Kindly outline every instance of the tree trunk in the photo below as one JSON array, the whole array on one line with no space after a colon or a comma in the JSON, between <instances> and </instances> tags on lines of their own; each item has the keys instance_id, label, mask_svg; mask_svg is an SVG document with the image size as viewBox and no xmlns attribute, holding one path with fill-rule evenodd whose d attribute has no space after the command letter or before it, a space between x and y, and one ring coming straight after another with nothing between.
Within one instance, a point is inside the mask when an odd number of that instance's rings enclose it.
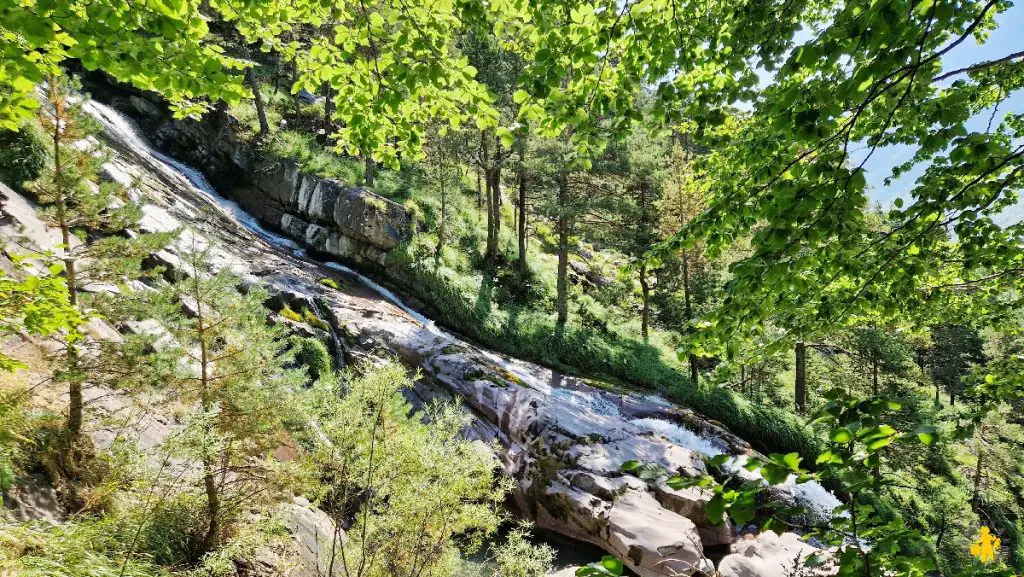
<instances>
[{"instance_id":1,"label":"tree trunk","mask_svg":"<svg viewBox=\"0 0 1024 577\"><path fill-rule=\"evenodd\" d=\"M795 354L795 407L798 412L803 413L806 408L806 398L807 394L806 383L806 356L805 343L801 341L796 343Z\"/></svg>"},{"instance_id":2,"label":"tree trunk","mask_svg":"<svg viewBox=\"0 0 1024 577\"><path fill-rule=\"evenodd\" d=\"M447 213L446 166L444 157L442 152L440 161L439 170L440 181L439 184L441 207L441 216L438 228L438 240L435 254L435 258L439 260L441 257L445 241L447 217Z\"/></svg>"},{"instance_id":3,"label":"tree trunk","mask_svg":"<svg viewBox=\"0 0 1024 577\"><path fill-rule=\"evenodd\" d=\"M59 93L58 81L56 77L51 77L49 81L50 100L54 108L53 158L54 166L54 192L58 225L61 231L62 242L64 249L64 275L70 305L77 308L77 289L76 262L72 252L71 240L72 236L67 211L67 202L64 189L64 170L61 151L65 128L64 123L66 114L64 97ZM69 383L69 401L67 429L69 434L68 455L81 437L84 401L81 381L72 373ZM68 369L72 370L77 361L77 348L73 343L67 343L67 355Z\"/></svg>"},{"instance_id":4,"label":"tree trunk","mask_svg":"<svg viewBox=\"0 0 1024 577\"><path fill-rule=\"evenodd\" d=\"M324 110L323 122L324 130L324 134L325 142L330 136L333 131L333 119L334 107L333 92L330 83L325 83Z\"/></svg>"},{"instance_id":5,"label":"tree trunk","mask_svg":"<svg viewBox=\"0 0 1024 577\"><path fill-rule=\"evenodd\" d=\"M221 531L220 508L219 496L213 469L213 464L210 459L204 457L203 461L204 475L204 484L207 501L208 528L203 543L203 553L212 551L217 548Z\"/></svg>"},{"instance_id":6,"label":"tree trunk","mask_svg":"<svg viewBox=\"0 0 1024 577\"><path fill-rule=\"evenodd\" d=\"M371 154L367 153L364 153L364 185L369 188L373 186L375 177L375 163Z\"/></svg>"},{"instance_id":7,"label":"tree trunk","mask_svg":"<svg viewBox=\"0 0 1024 577\"><path fill-rule=\"evenodd\" d=\"M297 90L293 98L294 108L293 112L296 124L300 116L301 110L301 100ZM293 61L292 68L292 83L293 87L292 90L295 90L294 86L298 83L298 63Z\"/></svg>"},{"instance_id":8,"label":"tree trunk","mask_svg":"<svg viewBox=\"0 0 1024 577\"><path fill-rule=\"evenodd\" d=\"M641 314L641 330L642 338L646 343L649 339L649 322L650 314L649 305L650 289L647 277L647 262L641 261L639 272L639 281L641 288L642 307Z\"/></svg>"},{"instance_id":9,"label":"tree trunk","mask_svg":"<svg viewBox=\"0 0 1024 577\"><path fill-rule=\"evenodd\" d=\"M270 130L264 103L260 89L259 81L253 66L246 69L246 78L253 93L255 106L259 123L259 132L258 137L262 139L268 135Z\"/></svg>"},{"instance_id":10,"label":"tree trunk","mask_svg":"<svg viewBox=\"0 0 1024 577\"><path fill-rule=\"evenodd\" d=\"M494 214L495 210L492 188L493 179L492 168L488 167L484 169L484 183L485 191L487 216L486 221L487 232L485 248L485 262L489 264L494 264L494 256L496 243L495 224Z\"/></svg>"},{"instance_id":11,"label":"tree trunk","mask_svg":"<svg viewBox=\"0 0 1024 577\"><path fill-rule=\"evenodd\" d=\"M500 215L501 201L500 189L501 171L501 166L495 166L491 171L490 193L491 195L490 205L492 213L491 220L493 223L493 227L488 227L493 229L488 251L490 262L497 263L500 250L499 246L501 223Z\"/></svg>"},{"instance_id":12,"label":"tree trunk","mask_svg":"<svg viewBox=\"0 0 1024 577\"><path fill-rule=\"evenodd\" d=\"M567 209L568 191L568 178L565 173L559 176L558 189L558 207L559 211L557 219L558 247L558 254L556 294L557 325L563 328L568 319L568 304L567 300L568 286L568 244L569 230Z\"/></svg>"},{"instance_id":13,"label":"tree trunk","mask_svg":"<svg viewBox=\"0 0 1024 577\"><path fill-rule=\"evenodd\" d=\"M482 180L481 169L478 165L475 169L476 171L476 180L477 200L476 204L478 209L482 208L483 202L483 195Z\"/></svg>"},{"instance_id":14,"label":"tree trunk","mask_svg":"<svg viewBox=\"0 0 1024 577\"><path fill-rule=\"evenodd\" d=\"M691 295L689 264L688 255L684 252L682 260L683 274L684 312L688 323L692 322L693 318ZM696 386L699 381L699 374L696 354L690 353L688 357L691 381ZM687 330L688 334L692 333L692 327L688 325Z\"/></svg>"},{"instance_id":15,"label":"tree trunk","mask_svg":"<svg viewBox=\"0 0 1024 577\"><path fill-rule=\"evenodd\" d=\"M872 390L873 394L876 398L879 393L878 364L878 359L872 359Z\"/></svg>"},{"instance_id":16,"label":"tree trunk","mask_svg":"<svg viewBox=\"0 0 1024 577\"><path fill-rule=\"evenodd\" d=\"M984 425L979 423L977 445L977 461L973 481L972 505L976 511L980 510L981 502L981 486L983 477L984 445Z\"/></svg>"},{"instance_id":17,"label":"tree trunk","mask_svg":"<svg viewBox=\"0 0 1024 577\"><path fill-rule=\"evenodd\" d=\"M526 174L524 165L525 159L525 141L521 146L519 152L520 168L519 166L518 185L519 185L518 204L519 211L518 216L518 264L520 275L524 278L528 272L527 253L527 197Z\"/></svg>"},{"instance_id":18,"label":"tree trunk","mask_svg":"<svg viewBox=\"0 0 1024 577\"><path fill-rule=\"evenodd\" d=\"M203 542L202 553L210 552L218 546L221 529L221 512L218 487L216 481L214 467L215 459L207 450L202 457L204 489L207 501L207 515L208 527ZM210 394L211 384L209 347L205 333L209 328L205 322L203 309L199 286L198 271L193 270L195 275L194 290L194 297L197 304L196 311L197 328L200 353L200 404L204 413L209 413L215 406ZM204 421L207 435L211 434L209 421Z\"/></svg>"}]
</instances>

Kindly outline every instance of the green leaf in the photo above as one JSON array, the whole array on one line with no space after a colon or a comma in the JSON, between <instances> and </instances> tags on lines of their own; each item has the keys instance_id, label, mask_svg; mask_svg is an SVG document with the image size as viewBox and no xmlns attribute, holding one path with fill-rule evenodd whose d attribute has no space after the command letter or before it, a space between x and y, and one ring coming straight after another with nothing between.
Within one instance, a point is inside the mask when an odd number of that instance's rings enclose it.
<instances>
[{"instance_id":1,"label":"green leaf","mask_svg":"<svg viewBox=\"0 0 1024 577\"><path fill-rule=\"evenodd\" d=\"M600 562L592 563L575 571L575 576L582 577L608 576L617 577L622 575L624 571L623 563L616 558L611 556L604 556Z\"/></svg>"},{"instance_id":2,"label":"green leaf","mask_svg":"<svg viewBox=\"0 0 1024 577\"><path fill-rule=\"evenodd\" d=\"M833 430L830 434L830 441L837 443L849 443L853 438L853 432L849 428L841 427Z\"/></svg>"},{"instance_id":3,"label":"green leaf","mask_svg":"<svg viewBox=\"0 0 1024 577\"><path fill-rule=\"evenodd\" d=\"M937 438L937 431L936 427L928 425L921 425L913 433L924 445L932 445Z\"/></svg>"},{"instance_id":4,"label":"green leaf","mask_svg":"<svg viewBox=\"0 0 1024 577\"><path fill-rule=\"evenodd\" d=\"M707 517L710 523L714 525L722 524L727 506L726 502L722 495L717 494L712 497L707 506L706 511Z\"/></svg>"}]
</instances>

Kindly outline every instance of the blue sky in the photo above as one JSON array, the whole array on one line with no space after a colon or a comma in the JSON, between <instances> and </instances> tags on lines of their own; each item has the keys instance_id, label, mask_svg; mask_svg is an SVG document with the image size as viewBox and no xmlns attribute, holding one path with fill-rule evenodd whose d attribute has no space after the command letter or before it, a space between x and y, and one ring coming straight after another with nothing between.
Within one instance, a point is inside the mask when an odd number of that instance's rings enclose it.
<instances>
[{"instance_id":1,"label":"blue sky","mask_svg":"<svg viewBox=\"0 0 1024 577\"><path fill-rule=\"evenodd\" d=\"M978 62L1002 57L1021 50L1024 46L1024 4L1018 4L998 16L998 28L992 32L985 44L980 46L972 39L963 43L943 58L943 70L955 70ZM894 146L876 151L865 165L868 183L870 187L869 196L887 209L896 196L906 196L925 167L920 165L887 186L883 183L893 167L904 162L913 156L915 148L907 146ZM1000 105L995 124L999 121L1006 112L1024 113L1024 91L1017 91ZM974 118L968 123L968 130L985 130L991 111ZM855 156L854 161L860 160Z\"/></svg>"}]
</instances>

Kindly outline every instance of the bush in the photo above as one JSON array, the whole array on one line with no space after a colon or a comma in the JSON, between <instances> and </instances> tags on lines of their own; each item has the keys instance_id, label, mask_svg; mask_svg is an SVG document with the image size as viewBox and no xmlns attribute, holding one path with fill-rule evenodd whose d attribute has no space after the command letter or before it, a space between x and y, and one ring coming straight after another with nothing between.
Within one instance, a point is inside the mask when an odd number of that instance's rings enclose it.
<instances>
[{"instance_id":1,"label":"bush","mask_svg":"<svg viewBox=\"0 0 1024 577\"><path fill-rule=\"evenodd\" d=\"M536 545L531 542L532 534L529 523L523 523L511 531L504 542L497 549L494 556L495 569L494 577L544 577L551 571L554 560L554 551L549 545Z\"/></svg>"},{"instance_id":2,"label":"bush","mask_svg":"<svg viewBox=\"0 0 1024 577\"><path fill-rule=\"evenodd\" d=\"M323 377L331 374L332 366L332 361L330 353L326 345L318 339L293 335L290 339L291 346L295 352L295 359L298 364L306 369L310 380L314 382Z\"/></svg>"},{"instance_id":3,"label":"bush","mask_svg":"<svg viewBox=\"0 0 1024 577\"><path fill-rule=\"evenodd\" d=\"M30 123L25 123L19 132L7 131L0 131L0 181L4 182L17 192L24 192L23 184L32 181L39 177L45 167L48 160L48 149L37 125Z\"/></svg>"},{"instance_id":4,"label":"bush","mask_svg":"<svg viewBox=\"0 0 1024 577\"><path fill-rule=\"evenodd\" d=\"M496 475L493 455L461 436L466 417L455 404L430 404L421 412L414 411L400 391L413 383L402 366L390 362L379 365L366 364L354 368L341 382L321 381L310 391L309 402L321 430L311 437L311 467L322 482L316 485L318 499L335 521L348 526L347 538L338 543L338 552L352 564L365 565L366 577L384 577L394 575L452 575L461 563L461 557L476 552L485 540L495 533L503 517L499 508L512 484Z\"/></svg>"},{"instance_id":5,"label":"bush","mask_svg":"<svg viewBox=\"0 0 1024 577\"><path fill-rule=\"evenodd\" d=\"M154 577L167 574L149 563L141 560L125 560L124 555L126 546L131 540L119 540L111 523L102 521L85 521L63 524L0 524L0 574L24 577L83 576L112 577Z\"/></svg>"},{"instance_id":6,"label":"bush","mask_svg":"<svg viewBox=\"0 0 1024 577\"><path fill-rule=\"evenodd\" d=\"M130 512L127 518L120 521L122 536L126 542L136 540L135 553L142 557L150 558L154 563L165 566L178 566L196 561L200 555L206 524L205 497L193 492L183 492L172 495L168 499L158 502L150 509L139 508Z\"/></svg>"}]
</instances>

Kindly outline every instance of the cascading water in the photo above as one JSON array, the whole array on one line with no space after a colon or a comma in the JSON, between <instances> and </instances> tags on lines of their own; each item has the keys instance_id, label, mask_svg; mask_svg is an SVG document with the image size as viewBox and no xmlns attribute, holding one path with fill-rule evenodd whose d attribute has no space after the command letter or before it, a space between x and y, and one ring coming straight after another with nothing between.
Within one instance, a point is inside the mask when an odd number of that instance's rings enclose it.
<instances>
[{"instance_id":1,"label":"cascading water","mask_svg":"<svg viewBox=\"0 0 1024 577\"><path fill-rule=\"evenodd\" d=\"M675 423L660 419L643 418L631 421L638 429L661 435L678 445L688 448L708 457L713 457L727 453L725 448L713 439L702 436ZM818 520L829 520L833 511L842 504L835 496L815 480L797 484L795 476L790 476L787 481L778 487L793 497L795 501L807 508ZM745 480L763 480L759 473L748 471L745 467L747 456L735 456L725 463L724 467L729 473L734 474Z\"/></svg>"},{"instance_id":2,"label":"cascading water","mask_svg":"<svg viewBox=\"0 0 1024 577\"><path fill-rule=\"evenodd\" d=\"M314 261L299 244L288 238L267 229L254 217L247 212L237 203L221 196L201 172L156 150L140 135L132 122L105 104L90 99L85 106L86 111L102 124L106 132L125 144L136 153L151 160L151 165L160 171L163 175L179 181L183 180L212 204L220 208L225 215L241 224L267 242L300 258ZM401 309L407 314L428 329L441 335L450 336L437 328L434 322L410 307L391 291L356 271L340 263L332 261L325 262L315 261L329 268L343 272L356 278L373 291Z\"/></svg>"}]
</instances>

